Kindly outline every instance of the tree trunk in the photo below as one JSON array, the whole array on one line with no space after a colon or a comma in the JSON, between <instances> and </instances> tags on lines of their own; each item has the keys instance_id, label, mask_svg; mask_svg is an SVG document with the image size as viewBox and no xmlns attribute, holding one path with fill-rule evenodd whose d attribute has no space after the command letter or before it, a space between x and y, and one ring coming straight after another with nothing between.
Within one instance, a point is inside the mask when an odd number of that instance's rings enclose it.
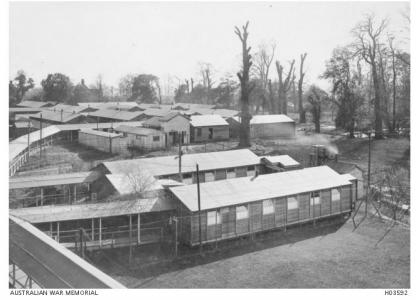
<instances>
[{"instance_id":1,"label":"tree trunk","mask_svg":"<svg viewBox=\"0 0 416 300\"><path fill-rule=\"evenodd\" d=\"M305 73L303 73L303 67L304 61L306 58L307 53L306 53L302 55L301 54L300 74L299 80L298 83L298 105L299 119L299 123L306 123L306 117L305 112L303 106L303 81Z\"/></svg>"},{"instance_id":2,"label":"tree trunk","mask_svg":"<svg viewBox=\"0 0 416 300\"><path fill-rule=\"evenodd\" d=\"M251 57L249 53L251 47L247 47L248 31L247 33L248 22L242 27L243 31L242 33L239 28L235 26L235 32L238 36L242 42L243 62L243 70L237 74L240 81L241 87L241 113L240 136L240 140L239 147L250 147L250 123L251 117L249 109L249 95L252 90L255 86L249 84L249 71L252 64Z\"/></svg>"},{"instance_id":3,"label":"tree trunk","mask_svg":"<svg viewBox=\"0 0 416 300\"><path fill-rule=\"evenodd\" d=\"M380 87L375 62L372 65L372 73L373 81L375 96L374 102L375 120L375 139L382 139L383 137L382 119L381 106Z\"/></svg>"}]
</instances>

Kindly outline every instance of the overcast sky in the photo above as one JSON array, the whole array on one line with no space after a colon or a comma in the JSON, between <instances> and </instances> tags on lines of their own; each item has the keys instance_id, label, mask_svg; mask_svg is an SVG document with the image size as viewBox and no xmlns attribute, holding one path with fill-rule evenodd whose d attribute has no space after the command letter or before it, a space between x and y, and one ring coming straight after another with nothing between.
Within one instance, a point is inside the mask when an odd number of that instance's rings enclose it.
<instances>
[{"instance_id":1,"label":"overcast sky","mask_svg":"<svg viewBox=\"0 0 416 300\"><path fill-rule=\"evenodd\" d=\"M296 59L297 72L300 53L308 52L306 63L307 83L316 83L333 49L351 41L350 29L367 13L373 12L377 17L390 17L390 31L403 37L408 34L404 28L405 21L401 13L409 8L407 2L366 2L298 3L294 2L272 3L171 3L99 3L29 3L15 2L10 4L10 78L21 68L35 79L36 86L49 73L61 72L69 76L76 85L83 77L89 85L101 74L105 83L117 87L120 77L129 73L151 73L160 77L162 85L166 85L168 74L172 79L172 85L183 79L198 76L198 62L211 62L218 79L226 73L236 74L240 64L241 44L234 32L234 26L243 24L249 19L249 43L254 51L259 44L275 41L277 45L277 58L287 66L289 59ZM273 67L271 74L272 78L276 77L276 71ZM407 43L401 46L407 48Z\"/></svg>"}]
</instances>

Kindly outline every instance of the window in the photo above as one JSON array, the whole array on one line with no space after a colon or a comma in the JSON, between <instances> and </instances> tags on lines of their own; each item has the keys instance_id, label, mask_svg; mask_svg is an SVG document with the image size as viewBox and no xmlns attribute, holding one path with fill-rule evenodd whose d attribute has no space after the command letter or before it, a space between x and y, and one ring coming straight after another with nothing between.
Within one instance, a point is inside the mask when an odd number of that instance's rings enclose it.
<instances>
[{"instance_id":1,"label":"window","mask_svg":"<svg viewBox=\"0 0 416 300\"><path fill-rule=\"evenodd\" d=\"M254 166L251 166L247 167L247 176L255 176L255 168Z\"/></svg>"},{"instance_id":2,"label":"window","mask_svg":"<svg viewBox=\"0 0 416 300\"><path fill-rule=\"evenodd\" d=\"M125 131L123 134L123 137L127 137L128 135Z\"/></svg>"},{"instance_id":3,"label":"window","mask_svg":"<svg viewBox=\"0 0 416 300\"><path fill-rule=\"evenodd\" d=\"M287 201L287 209L289 210L293 209L297 209L298 207L298 202L296 197L289 197Z\"/></svg>"},{"instance_id":4,"label":"window","mask_svg":"<svg viewBox=\"0 0 416 300\"><path fill-rule=\"evenodd\" d=\"M153 136L153 141L155 142L160 141L160 136Z\"/></svg>"},{"instance_id":5,"label":"window","mask_svg":"<svg viewBox=\"0 0 416 300\"><path fill-rule=\"evenodd\" d=\"M268 200L264 200L263 203L263 215L273 214L274 213L274 209L273 200L269 199Z\"/></svg>"},{"instance_id":6,"label":"window","mask_svg":"<svg viewBox=\"0 0 416 300\"><path fill-rule=\"evenodd\" d=\"M212 225L221 224L221 220L220 213L217 211L209 211L207 215L207 224L208 226Z\"/></svg>"},{"instance_id":7,"label":"window","mask_svg":"<svg viewBox=\"0 0 416 300\"><path fill-rule=\"evenodd\" d=\"M227 169L226 171L226 175L227 179L231 178L235 178L236 177L235 170L236 169L230 168L232 169Z\"/></svg>"},{"instance_id":8,"label":"window","mask_svg":"<svg viewBox=\"0 0 416 300\"><path fill-rule=\"evenodd\" d=\"M136 134L136 138L137 140L141 139L141 136L137 135Z\"/></svg>"},{"instance_id":9,"label":"window","mask_svg":"<svg viewBox=\"0 0 416 300\"><path fill-rule=\"evenodd\" d=\"M208 131L209 129L209 134L208 138L211 139L213 139L213 128L209 128Z\"/></svg>"},{"instance_id":10,"label":"window","mask_svg":"<svg viewBox=\"0 0 416 300\"><path fill-rule=\"evenodd\" d=\"M248 207L246 206L237 206L236 211L236 219L239 220L248 218Z\"/></svg>"},{"instance_id":11,"label":"window","mask_svg":"<svg viewBox=\"0 0 416 300\"><path fill-rule=\"evenodd\" d=\"M215 177L214 172L206 172L205 175L205 182L215 181Z\"/></svg>"},{"instance_id":12,"label":"window","mask_svg":"<svg viewBox=\"0 0 416 300\"><path fill-rule=\"evenodd\" d=\"M187 179L192 178L192 173L185 173L182 175L183 179Z\"/></svg>"},{"instance_id":13,"label":"window","mask_svg":"<svg viewBox=\"0 0 416 300\"><path fill-rule=\"evenodd\" d=\"M310 205L316 205L320 204L320 195L319 191L316 191L311 193L310 201Z\"/></svg>"},{"instance_id":14,"label":"window","mask_svg":"<svg viewBox=\"0 0 416 300\"><path fill-rule=\"evenodd\" d=\"M202 134L202 129L201 128L197 128L197 135L199 138Z\"/></svg>"},{"instance_id":15,"label":"window","mask_svg":"<svg viewBox=\"0 0 416 300\"><path fill-rule=\"evenodd\" d=\"M332 189L331 192L331 199L333 202L336 201L340 201L340 193L339 189Z\"/></svg>"}]
</instances>

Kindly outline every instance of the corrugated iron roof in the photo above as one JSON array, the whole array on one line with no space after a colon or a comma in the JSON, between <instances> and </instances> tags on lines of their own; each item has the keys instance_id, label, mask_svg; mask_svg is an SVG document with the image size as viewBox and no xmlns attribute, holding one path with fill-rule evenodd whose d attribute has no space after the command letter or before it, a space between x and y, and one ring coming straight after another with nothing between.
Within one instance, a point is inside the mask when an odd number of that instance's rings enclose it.
<instances>
[{"instance_id":1,"label":"corrugated iron roof","mask_svg":"<svg viewBox=\"0 0 416 300\"><path fill-rule=\"evenodd\" d=\"M108 109L100 109L96 111L88 113L89 116L105 118L114 119L119 120L130 121L134 119L143 114L143 112L141 111L133 111L135 112L128 111L124 111Z\"/></svg>"},{"instance_id":2,"label":"corrugated iron roof","mask_svg":"<svg viewBox=\"0 0 416 300\"><path fill-rule=\"evenodd\" d=\"M9 162L11 161L18 155L27 148L28 144L28 139L27 135L23 135L9 143ZM60 132L60 129L56 126L49 126L42 129L42 138L45 138ZM31 134L30 135L30 143L41 140L40 139L40 130L29 133Z\"/></svg>"},{"instance_id":3,"label":"corrugated iron roof","mask_svg":"<svg viewBox=\"0 0 416 300\"><path fill-rule=\"evenodd\" d=\"M121 134L108 132L98 130L90 129L82 129L80 132L91 135L100 136L110 138L114 138L123 136Z\"/></svg>"},{"instance_id":4,"label":"corrugated iron roof","mask_svg":"<svg viewBox=\"0 0 416 300\"><path fill-rule=\"evenodd\" d=\"M274 156L263 156L260 158L267 160L269 163L274 164L280 164L285 167L297 166L301 164L288 155L276 155Z\"/></svg>"},{"instance_id":5,"label":"corrugated iron roof","mask_svg":"<svg viewBox=\"0 0 416 300\"><path fill-rule=\"evenodd\" d=\"M184 173L196 171L196 163L198 163L201 171L231 168L254 165L258 165L260 162L260 158L248 149L235 150L203 153L185 154L182 157L182 172ZM178 166L179 162L176 156L162 156L158 157L104 162L102 164L113 174L124 174L133 173L142 170L146 170L154 176L160 176L178 174Z\"/></svg>"},{"instance_id":6,"label":"corrugated iron roof","mask_svg":"<svg viewBox=\"0 0 416 300\"><path fill-rule=\"evenodd\" d=\"M124 125L121 125L117 127L116 126L115 130L120 132L129 133L141 136L160 135L163 133L161 131L149 128L139 127L128 126Z\"/></svg>"},{"instance_id":7,"label":"corrugated iron roof","mask_svg":"<svg viewBox=\"0 0 416 300\"><path fill-rule=\"evenodd\" d=\"M286 115L282 114L277 114L275 115L254 115L250 121L250 124L257 124L276 123L280 123L295 122L291 118ZM238 122L241 122L241 118L240 116L237 116L232 118Z\"/></svg>"},{"instance_id":8,"label":"corrugated iron roof","mask_svg":"<svg viewBox=\"0 0 416 300\"><path fill-rule=\"evenodd\" d=\"M352 183L348 179L326 166L315 167L298 170L268 174L255 177L246 177L203 183L200 184L200 188L201 210L205 210L263 200L272 198L283 197L312 191L332 188L342 186L350 185ZM197 184L170 188L172 192L190 211L198 211L197 190Z\"/></svg>"},{"instance_id":9,"label":"corrugated iron roof","mask_svg":"<svg viewBox=\"0 0 416 300\"><path fill-rule=\"evenodd\" d=\"M17 189L30 188L51 186L62 185L74 184L89 183L94 182L99 176L99 174L95 172L75 172L77 173L72 173L56 174L52 175L19 177L13 177L9 179L9 189Z\"/></svg>"},{"instance_id":10,"label":"corrugated iron roof","mask_svg":"<svg viewBox=\"0 0 416 300\"><path fill-rule=\"evenodd\" d=\"M230 125L219 115L216 115L212 114L214 115L192 115L191 118L190 124L195 127L214 126L226 126Z\"/></svg>"},{"instance_id":11,"label":"corrugated iron roof","mask_svg":"<svg viewBox=\"0 0 416 300\"><path fill-rule=\"evenodd\" d=\"M79 113L89 109L87 108L89 107L82 106L78 106L63 104L58 104L56 105L51 107L47 107L46 109L52 111L60 112L62 110L65 112L70 113L74 113L72 112Z\"/></svg>"},{"instance_id":12,"label":"corrugated iron roof","mask_svg":"<svg viewBox=\"0 0 416 300\"><path fill-rule=\"evenodd\" d=\"M40 119L42 116L42 120L48 121L52 121L65 123L80 117L84 117L81 114L77 113L73 113L57 111L53 111L45 109L43 109L40 113L34 114L29 117L35 119Z\"/></svg>"},{"instance_id":13,"label":"corrugated iron roof","mask_svg":"<svg viewBox=\"0 0 416 300\"><path fill-rule=\"evenodd\" d=\"M64 289L65 288L79 289L84 288L94 288L98 289L107 288L126 288L106 274L101 271L39 230L29 223L19 218L9 216L9 250L10 259L39 285L44 288Z\"/></svg>"},{"instance_id":14,"label":"corrugated iron roof","mask_svg":"<svg viewBox=\"0 0 416 300\"><path fill-rule=\"evenodd\" d=\"M141 199L127 200L107 202L87 204L71 205L41 206L37 207L23 208L9 210L9 214L23 219L31 223L38 223L76 220L107 217L133 214L164 211L171 210L175 208L171 200L163 198L155 198L151 199Z\"/></svg>"},{"instance_id":15,"label":"corrugated iron roof","mask_svg":"<svg viewBox=\"0 0 416 300\"><path fill-rule=\"evenodd\" d=\"M16 105L22 107L40 108L43 107L48 106L50 106L56 103L51 102L35 101L25 100L27 101L23 101Z\"/></svg>"}]
</instances>

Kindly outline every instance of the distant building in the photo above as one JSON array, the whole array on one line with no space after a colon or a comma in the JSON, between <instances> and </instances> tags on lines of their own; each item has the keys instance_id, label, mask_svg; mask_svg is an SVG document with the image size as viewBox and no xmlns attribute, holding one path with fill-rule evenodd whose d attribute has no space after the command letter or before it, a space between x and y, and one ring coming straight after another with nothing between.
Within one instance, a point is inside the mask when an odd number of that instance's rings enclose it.
<instances>
[{"instance_id":1,"label":"distant building","mask_svg":"<svg viewBox=\"0 0 416 300\"><path fill-rule=\"evenodd\" d=\"M149 128L120 125L113 130L123 135L126 140L127 147L140 150L158 150L166 148L166 142L165 135L159 130Z\"/></svg>"},{"instance_id":2,"label":"distant building","mask_svg":"<svg viewBox=\"0 0 416 300\"><path fill-rule=\"evenodd\" d=\"M96 111L89 113L88 114L87 118L89 122L94 123L94 122L98 123L103 122L115 122L136 121L140 121L143 117L143 112L141 111L125 111L110 109L100 109Z\"/></svg>"},{"instance_id":3,"label":"distant building","mask_svg":"<svg viewBox=\"0 0 416 300\"><path fill-rule=\"evenodd\" d=\"M23 101L16 105L19 107L35 108L39 108L50 107L56 104L57 103L52 102L34 101L27 100Z\"/></svg>"},{"instance_id":4,"label":"distant building","mask_svg":"<svg viewBox=\"0 0 416 300\"><path fill-rule=\"evenodd\" d=\"M87 106L79 106L63 104L57 104L57 105L50 107L49 107L46 109L52 111L56 112L60 112L62 111L66 113L85 113L90 112L98 110L97 109Z\"/></svg>"},{"instance_id":5,"label":"distant building","mask_svg":"<svg viewBox=\"0 0 416 300\"><path fill-rule=\"evenodd\" d=\"M152 128L161 130L166 136L166 146L175 145L179 143L180 136L182 136L182 144L188 144L190 141L190 119L182 114L178 112L173 111L161 117L154 117L143 122L144 127Z\"/></svg>"},{"instance_id":6,"label":"distant building","mask_svg":"<svg viewBox=\"0 0 416 300\"><path fill-rule=\"evenodd\" d=\"M296 132L296 128L295 121L285 115L254 115L250 121L250 134L252 138L290 138L295 136ZM234 117L226 119L230 125L231 137L235 138L239 136L240 127L241 121L241 117Z\"/></svg>"},{"instance_id":7,"label":"distant building","mask_svg":"<svg viewBox=\"0 0 416 300\"><path fill-rule=\"evenodd\" d=\"M182 170L183 183L189 184L196 182L196 163L199 163L200 175L200 182L205 182L248 176L255 176L260 169L260 158L248 149L213 152L186 154L182 156ZM179 180L179 161L177 156L161 156L159 157L145 158L103 162L94 169L104 174L125 174L134 173L140 170L145 171L158 179L166 179Z\"/></svg>"},{"instance_id":8,"label":"distant building","mask_svg":"<svg viewBox=\"0 0 416 300\"><path fill-rule=\"evenodd\" d=\"M191 115L190 128L191 142L202 142L219 141L228 140L230 136L229 124L219 115Z\"/></svg>"},{"instance_id":9,"label":"distant building","mask_svg":"<svg viewBox=\"0 0 416 300\"><path fill-rule=\"evenodd\" d=\"M71 113L60 111L41 110L43 111L39 113L32 115L29 117L33 126L39 130L41 122L43 128L50 125L67 124L72 124L85 123L87 119L83 115L76 113Z\"/></svg>"},{"instance_id":10,"label":"distant building","mask_svg":"<svg viewBox=\"0 0 416 300\"><path fill-rule=\"evenodd\" d=\"M125 141L122 134L119 134L91 129L83 129L78 132L78 140L79 144L104 152L111 153L121 153L125 148Z\"/></svg>"}]
</instances>

